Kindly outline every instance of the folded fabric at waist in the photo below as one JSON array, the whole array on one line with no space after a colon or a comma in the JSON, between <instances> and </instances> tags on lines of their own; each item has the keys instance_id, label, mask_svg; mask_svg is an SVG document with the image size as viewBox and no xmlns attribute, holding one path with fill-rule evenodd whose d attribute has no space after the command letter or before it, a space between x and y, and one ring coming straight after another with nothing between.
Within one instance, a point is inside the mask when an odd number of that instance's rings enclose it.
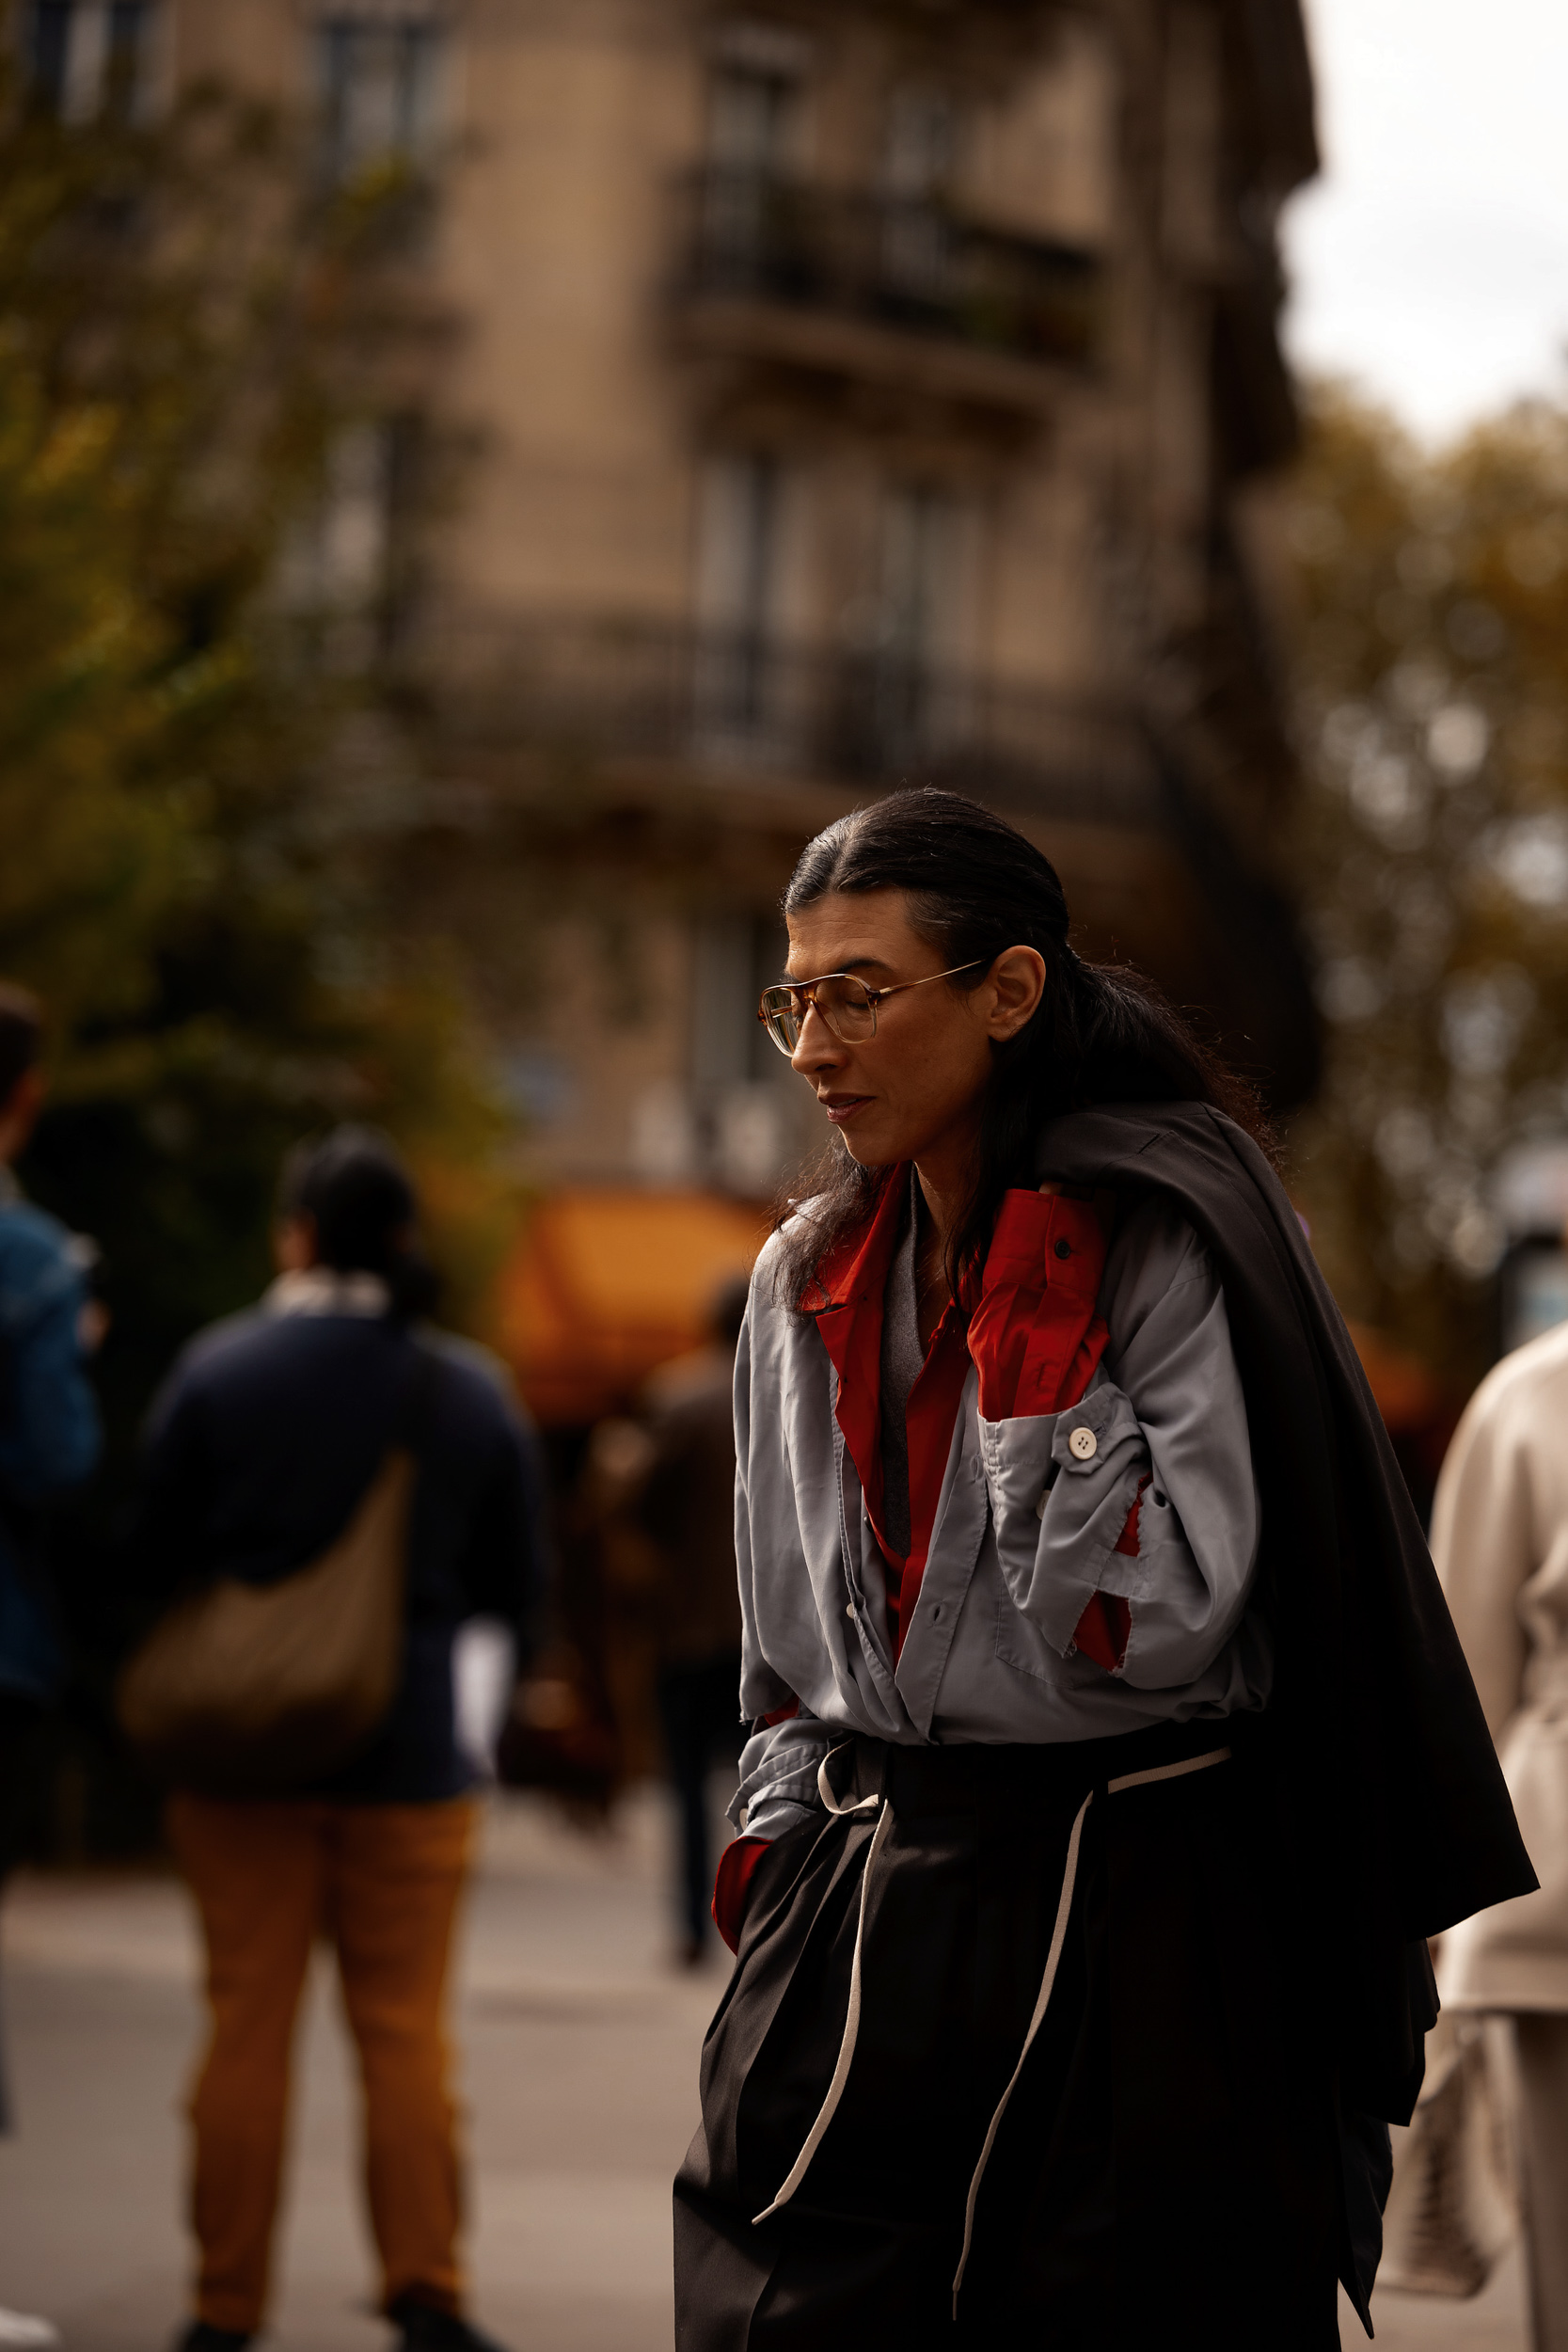
<instances>
[{"instance_id":1,"label":"folded fabric at waist","mask_svg":"<svg viewBox=\"0 0 1568 2352\"><path fill-rule=\"evenodd\" d=\"M1115 1780L1202 1757L1236 1740L1241 1719L1229 1718L1152 1725L1117 1737L1072 1742L905 1746L856 1733L832 1752L827 1772L841 1800L886 1795L900 1819L923 1813L1073 1801Z\"/></svg>"}]
</instances>

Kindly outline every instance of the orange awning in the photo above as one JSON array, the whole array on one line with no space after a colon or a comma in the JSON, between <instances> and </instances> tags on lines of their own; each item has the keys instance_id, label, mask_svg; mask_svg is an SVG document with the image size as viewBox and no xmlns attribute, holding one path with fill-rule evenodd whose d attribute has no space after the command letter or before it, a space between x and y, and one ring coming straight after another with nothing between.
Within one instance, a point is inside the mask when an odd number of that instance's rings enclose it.
<instances>
[{"instance_id":1,"label":"orange awning","mask_svg":"<svg viewBox=\"0 0 1568 2352\"><path fill-rule=\"evenodd\" d=\"M703 1343L714 1296L726 1278L749 1272L768 1230L765 1213L724 1198L695 1193L581 1190L550 1195L532 1212L499 1280L496 1338L531 1408L544 1425L581 1425L625 1406L656 1366Z\"/></svg>"}]
</instances>

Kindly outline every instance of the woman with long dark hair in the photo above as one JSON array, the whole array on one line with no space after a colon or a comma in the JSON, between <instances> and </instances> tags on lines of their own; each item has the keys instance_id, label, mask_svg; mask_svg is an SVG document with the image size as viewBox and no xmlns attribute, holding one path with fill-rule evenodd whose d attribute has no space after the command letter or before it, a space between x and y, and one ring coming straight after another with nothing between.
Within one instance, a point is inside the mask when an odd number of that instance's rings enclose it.
<instances>
[{"instance_id":1,"label":"woman with long dark hair","mask_svg":"<svg viewBox=\"0 0 1568 2352\"><path fill-rule=\"evenodd\" d=\"M1147 982L1077 959L1055 871L1012 826L956 795L902 792L838 821L805 849L786 896L789 968L760 1011L835 1130L812 1196L788 1203L756 1269L736 1369L737 1543L744 1623L742 1833L724 1853L714 1910L738 1962L704 2050L703 2123L676 2185L677 2341L683 2352L1043 2341L1059 2352L1148 2344L1326 2352L1338 2344L1337 2274L1366 2314L1387 2175L1387 2122L1409 2114L1432 2008L1423 1936L1530 1879L1474 1697L1372 1405L1276 1176L1259 1104Z\"/></svg>"}]
</instances>

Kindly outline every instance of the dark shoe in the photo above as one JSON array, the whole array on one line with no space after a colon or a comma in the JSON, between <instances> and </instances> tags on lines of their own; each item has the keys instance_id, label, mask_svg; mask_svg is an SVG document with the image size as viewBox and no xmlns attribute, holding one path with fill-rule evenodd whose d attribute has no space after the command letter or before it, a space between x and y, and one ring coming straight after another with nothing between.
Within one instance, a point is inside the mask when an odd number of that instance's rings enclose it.
<instances>
[{"instance_id":1,"label":"dark shoe","mask_svg":"<svg viewBox=\"0 0 1568 2352\"><path fill-rule=\"evenodd\" d=\"M502 2348L459 2314L424 2304L407 2296L401 2296L388 2309L387 2315L401 2331L400 2352L502 2352Z\"/></svg>"},{"instance_id":2,"label":"dark shoe","mask_svg":"<svg viewBox=\"0 0 1568 2352\"><path fill-rule=\"evenodd\" d=\"M250 2332L227 2329L198 2319L191 2321L175 2342L174 2352L243 2352L252 2340Z\"/></svg>"}]
</instances>

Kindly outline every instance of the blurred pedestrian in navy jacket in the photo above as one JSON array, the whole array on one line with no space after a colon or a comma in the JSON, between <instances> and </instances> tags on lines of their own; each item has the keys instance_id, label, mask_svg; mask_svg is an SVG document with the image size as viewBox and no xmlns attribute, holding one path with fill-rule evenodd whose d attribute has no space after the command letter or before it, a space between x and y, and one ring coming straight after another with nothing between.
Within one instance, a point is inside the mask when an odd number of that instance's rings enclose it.
<instances>
[{"instance_id":1,"label":"blurred pedestrian in navy jacket","mask_svg":"<svg viewBox=\"0 0 1568 2352\"><path fill-rule=\"evenodd\" d=\"M84 1289L82 1247L55 1220L24 1200L9 1167L30 1136L44 1093L37 1063L41 1033L41 1009L30 993L0 983L0 1879L16 1861L29 1807L39 1733L65 1677L65 1661L45 1581L39 1514L50 1499L84 1483L96 1466L101 1441L97 1406L84 1371L84 1356L96 1334Z\"/></svg>"},{"instance_id":2,"label":"blurred pedestrian in navy jacket","mask_svg":"<svg viewBox=\"0 0 1568 2352\"><path fill-rule=\"evenodd\" d=\"M66 1665L46 1579L40 1514L50 1500L87 1481L98 1460L102 1437L96 1403L84 1373L84 1357L97 1337L97 1312L85 1297L82 1247L52 1217L24 1201L9 1166L27 1142L43 1099L43 1084L37 1065L42 1028L41 1007L26 991L0 983L0 1884L20 1858L35 1803L43 1727L65 1678ZM44 2321L0 2310L0 2341L52 2343L55 2331ZM0 2133L9 2125L4 2069L0 2064Z\"/></svg>"},{"instance_id":3,"label":"blurred pedestrian in navy jacket","mask_svg":"<svg viewBox=\"0 0 1568 2352\"><path fill-rule=\"evenodd\" d=\"M41 1034L41 1009L27 992L0 983L0 1779L7 1800L0 1872L9 1861L22 1756L64 1677L65 1662L41 1574L38 1523L40 1505L85 1482L97 1464L101 1441L98 1409L83 1366L98 1329L84 1286L84 1246L52 1217L24 1200L10 1167L30 1137L45 1090L37 1064Z\"/></svg>"},{"instance_id":4,"label":"blurred pedestrian in navy jacket","mask_svg":"<svg viewBox=\"0 0 1568 2352\"><path fill-rule=\"evenodd\" d=\"M189 1345L152 1409L134 1556L138 1587L166 1596L216 1573L268 1583L316 1559L345 1528L392 1441L408 1430L420 1463L410 1525L405 1660L400 1691L371 1745L317 1789L273 1799L232 1801L178 1789L170 1802L170 1835L202 1915L213 2033L195 2095L194 2225L201 2262L186 2352L235 2352L262 2324L284 2140L291 2034L314 1934L323 1924L334 1944L364 2080L369 2213L382 2265L382 2304L410 2352L473 2352L484 2343L465 2318L457 2246L460 2185L442 2022L450 1937L475 1827L469 1769L454 1736L451 1645L460 1621L479 1613L501 1617L523 1638L544 1577L543 1485L534 1440L495 1364L483 1352L415 1324L433 1286L414 1246L417 1199L392 1147L372 1132L345 1127L290 1162L277 1250L282 1272L257 1310L214 1327Z\"/></svg>"}]
</instances>

